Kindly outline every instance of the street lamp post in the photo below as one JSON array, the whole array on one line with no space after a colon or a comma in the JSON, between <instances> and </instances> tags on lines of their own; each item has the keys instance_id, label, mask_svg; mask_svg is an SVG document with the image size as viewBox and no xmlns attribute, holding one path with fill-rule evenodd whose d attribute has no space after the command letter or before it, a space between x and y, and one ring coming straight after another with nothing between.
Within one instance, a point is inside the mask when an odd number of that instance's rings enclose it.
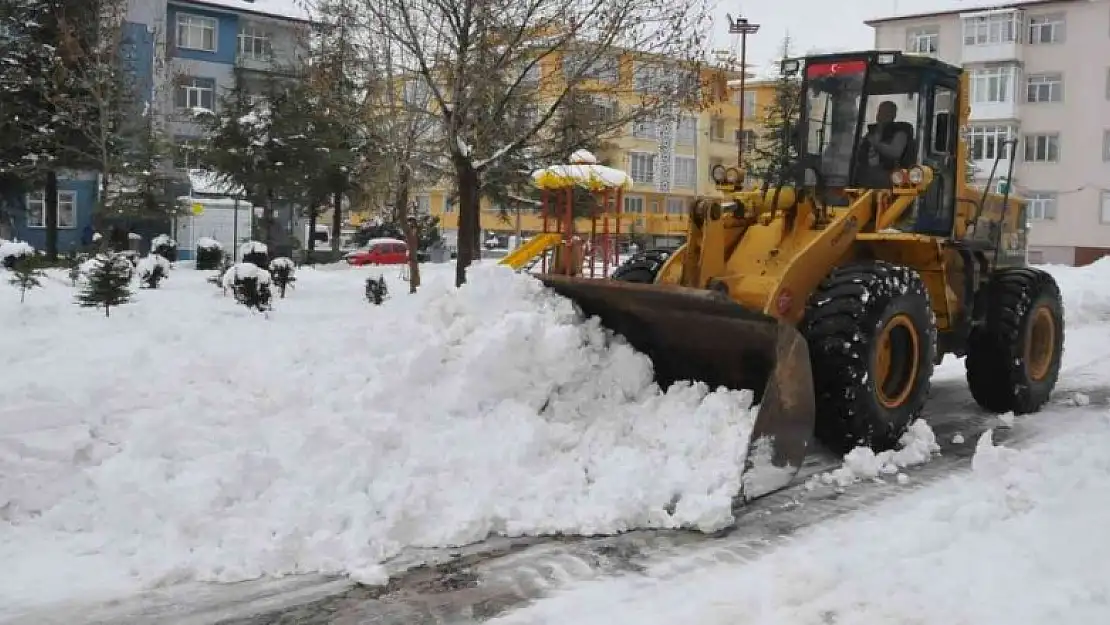
<instances>
[{"instance_id":1,"label":"street lamp post","mask_svg":"<svg viewBox=\"0 0 1110 625\"><path fill-rule=\"evenodd\" d=\"M739 99L739 115L737 135L737 167L742 169L743 159L744 143L743 139L745 112L746 60L746 41L748 35L756 33L761 28L759 24L750 23L747 18L741 17L733 20L730 14L726 14L729 24L729 34L740 34L741 40L740 73L739 88L740 92Z\"/></svg>"}]
</instances>

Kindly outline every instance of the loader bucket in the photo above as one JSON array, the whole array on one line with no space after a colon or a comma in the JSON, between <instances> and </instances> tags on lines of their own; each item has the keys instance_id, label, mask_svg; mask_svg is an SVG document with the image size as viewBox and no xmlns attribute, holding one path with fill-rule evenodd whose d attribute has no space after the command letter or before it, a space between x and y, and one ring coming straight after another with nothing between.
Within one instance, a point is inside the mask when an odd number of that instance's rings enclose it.
<instances>
[{"instance_id":1,"label":"loader bucket","mask_svg":"<svg viewBox=\"0 0 1110 625\"><path fill-rule=\"evenodd\" d=\"M547 287L576 303L587 317L598 316L603 326L624 337L636 349L652 359L657 382L663 388L680 380L702 381L712 389L720 387L754 390L758 411L748 447L739 496L743 502L786 487L801 468L814 427L815 399L808 350L805 340L793 326L748 309L713 291L675 286L549 275L537 276Z\"/></svg>"}]
</instances>

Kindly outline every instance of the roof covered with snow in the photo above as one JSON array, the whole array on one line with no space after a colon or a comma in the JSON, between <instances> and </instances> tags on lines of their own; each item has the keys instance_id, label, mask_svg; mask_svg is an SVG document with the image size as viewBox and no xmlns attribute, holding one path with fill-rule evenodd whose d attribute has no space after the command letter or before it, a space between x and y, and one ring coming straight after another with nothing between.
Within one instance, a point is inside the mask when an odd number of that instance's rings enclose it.
<instances>
[{"instance_id":1,"label":"roof covered with snow","mask_svg":"<svg viewBox=\"0 0 1110 625\"><path fill-rule=\"evenodd\" d=\"M932 10L898 15L880 17L864 21L868 25L875 25L894 21L981 11L1017 8L1026 8L1034 6L1075 1L1073 0L1017 0L1009 2L1000 2L996 0L946 0L942 2L938 0L931 6Z\"/></svg>"},{"instance_id":2,"label":"roof covered with snow","mask_svg":"<svg viewBox=\"0 0 1110 625\"><path fill-rule=\"evenodd\" d=\"M170 0L176 4L190 4L218 9L226 9L271 17L304 21L311 21L316 0Z\"/></svg>"}]
</instances>

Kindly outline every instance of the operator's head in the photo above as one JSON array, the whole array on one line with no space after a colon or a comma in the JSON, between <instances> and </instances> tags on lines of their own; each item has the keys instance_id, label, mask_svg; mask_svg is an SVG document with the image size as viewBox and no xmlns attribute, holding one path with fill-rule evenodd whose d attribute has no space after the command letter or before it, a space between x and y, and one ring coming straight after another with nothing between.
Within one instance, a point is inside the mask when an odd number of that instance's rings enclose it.
<instances>
[{"instance_id":1,"label":"operator's head","mask_svg":"<svg viewBox=\"0 0 1110 625\"><path fill-rule=\"evenodd\" d=\"M891 123L895 120L897 113L897 105L892 101L887 100L880 103L876 115L876 122L883 124Z\"/></svg>"}]
</instances>

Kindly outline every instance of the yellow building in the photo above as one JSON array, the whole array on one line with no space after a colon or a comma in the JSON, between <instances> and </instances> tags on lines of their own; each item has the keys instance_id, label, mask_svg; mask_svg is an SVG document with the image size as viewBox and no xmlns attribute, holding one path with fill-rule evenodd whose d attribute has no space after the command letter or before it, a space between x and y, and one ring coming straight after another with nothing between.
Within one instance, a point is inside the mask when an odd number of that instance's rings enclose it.
<instances>
[{"instance_id":1,"label":"yellow building","mask_svg":"<svg viewBox=\"0 0 1110 625\"><path fill-rule=\"evenodd\" d=\"M612 147L596 155L600 160L631 175L636 186L625 193L622 210L630 215L622 220L621 231L630 233L648 245L674 245L687 230L687 207L691 197L719 195L709 174L716 164L736 165L740 91L724 87L725 79L737 77L715 69L704 69L700 80L708 96L701 107L687 109L671 127L670 179L665 185L655 179L660 174L655 162L663 156L657 127L650 121L630 125L605 140ZM481 225L485 235L513 235L519 232L526 236L542 230L542 217L540 211L526 210L508 214L483 199ZM744 133L746 146L752 146L761 129L760 122L764 117L764 108L774 98L774 83L770 81L751 81L746 84ZM416 194L420 209L440 217L442 228L449 239L458 226L457 207L445 202L452 190L438 185ZM612 68L610 89L636 97L636 62L627 55ZM558 71L559 59L545 59L551 65L540 68L542 80L549 80L551 73ZM598 93L606 93L606 85L590 81L584 87ZM588 220L577 225L579 231L589 231Z\"/></svg>"}]
</instances>

